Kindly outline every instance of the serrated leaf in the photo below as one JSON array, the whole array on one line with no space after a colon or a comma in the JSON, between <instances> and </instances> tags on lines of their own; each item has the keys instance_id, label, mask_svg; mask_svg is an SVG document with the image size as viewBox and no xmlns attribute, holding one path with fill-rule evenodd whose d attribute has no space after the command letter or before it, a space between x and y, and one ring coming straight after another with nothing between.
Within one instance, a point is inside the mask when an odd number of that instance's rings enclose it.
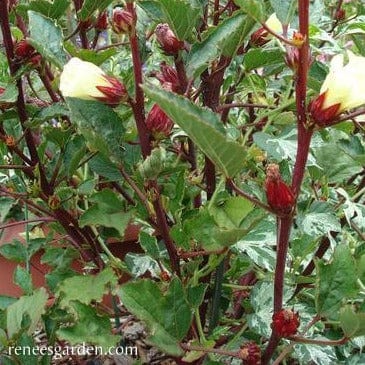
<instances>
[{"instance_id":1,"label":"serrated leaf","mask_svg":"<svg viewBox=\"0 0 365 365\"><path fill-rule=\"evenodd\" d=\"M61 307L67 307L72 306L72 301L78 301L85 304L89 304L93 301L100 302L104 294L108 292L110 288L117 284L117 279L112 269L111 268L107 268L97 275L82 276L80 275L69 278L60 283L57 291L56 296L60 298L60 303Z\"/></svg>"},{"instance_id":2,"label":"serrated leaf","mask_svg":"<svg viewBox=\"0 0 365 365\"><path fill-rule=\"evenodd\" d=\"M18 95L18 90L15 84L13 83L9 83L4 87L5 91L1 94L0 95L0 102L9 103L11 103L16 102Z\"/></svg>"},{"instance_id":3,"label":"serrated leaf","mask_svg":"<svg viewBox=\"0 0 365 365\"><path fill-rule=\"evenodd\" d=\"M39 110L36 114L32 116L32 120L31 123L36 122L40 123L49 120L63 116L69 116L69 111L67 107L64 103L60 102L58 103L54 103L49 106L46 107Z\"/></svg>"},{"instance_id":4,"label":"serrated leaf","mask_svg":"<svg viewBox=\"0 0 365 365\"><path fill-rule=\"evenodd\" d=\"M159 89L155 87L143 87L147 95L159 104L166 114L186 132L193 141L202 151L227 177L231 177L240 171L244 164L245 149L235 141L228 139L219 128L221 124L217 115L208 109L202 109L187 99L170 92Z\"/></svg>"},{"instance_id":5,"label":"serrated leaf","mask_svg":"<svg viewBox=\"0 0 365 365\"><path fill-rule=\"evenodd\" d=\"M14 261L20 263L24 262L26 261L28 256L26 248L19 240L15 240L11 243L0 246L0 254L10 261Z\"/></svg>"},{"instance_id":6,"label":"serrated leaf","mask_svg":"<svg viewBox=\"0 0 365 365\"><path fill-rule=\"evenodd\" d=\"M31 10L40 13L49 18L53 19L57 19L61 17L66 11L70 4L70 0L53 0L52 2L45 0L32 0L28 5L20 4L20 5L25 7L27 10Z\"/></svg>"},{"instance_id":7,"label":"serrated leaf","mask_svg":"<svg viewBox=\"0 0 365 365\"><path fill-rule=\"evenodd\" d=\"M64 46L68 53L73 57L77 57L85 61L90 62L99 66L117 53L117 48L112 48L104 50L99 50L97 51L88 49L78 48L71 42L66 42Z\"/></svg>"},{"instance_id":8,"label":"serrated leaf","mask_svg":"<svg viewBox=\"0 0 365 365\"><path fill-rule=\"evenodd\" d=\"M36 328L40 320L42 315L45 311L45 307L48 297L46 290L43 288L38 289L40 290L35 291L32 295L20 297L16 302L8 306L6 310L7 330L8 336L10 338L17 333L22 330L22 323L24 315L28 316L30 322L27 331L28 334L32 334Z\"/></svg>"},{"instance_id":9,"label":"serrated leaf","mask_svg":"<svg viewBox=\"0 0 365 365\"><path fill-rule=\"evenodd\" d=\"M192 319L192 312L187 302L184 290L180 280L176 278L171 281L168 291L164 295L156 283L150 280L143 280L128 283L122 286L120 290L120 296L123 303L129 311L146 323L150 333L149 341L165 352L175 356L181 356L183 352L179 345L179 343L184 337L189 329Z\"/></svg>"},{"instance_id":10,"label":"serrated leaf","mask_svg":"<svg viewBox=\"0 0 365 365\"><path fill-rule=\"evenodd\" d=\"M115 160L119 160L121 153L121 142L124 132L124 128L118 115L113 109L108 106L96 101L83 100L72 98L67 98L67 103L71 112L71 117L74 122L77 123L78 128L87 141L90 149L94 151L98 151L107 157L111 157Z\"/></svg>"},{"instance_id":11,"label":"serrated leaf","mask_svg":"<svg viewBox=\"0 0 365 365\"><path fill-rule=\"evenodd\" d=\"M274 0L270 0L270 3L278 19L284 24L288 25L290 22L293 16L297 6L297 1L295 0L282 0L278 1Z\"/></svg>"},{"instance_id":12,"label":"serrated leaf","mask_svg":"<svg viewBox=\"0 0 365 365\"><path fill-rule=\"evenodd\" d=\"M108 189L105 189L94 194L90 199L90 201L95 203L83 213L80 218L79 221L81 227L88 225L103 226L112 228L116 228L122 237L132 215L132 211L125 212L123 203L113 191Z\"/></svg>"},{"instance_id":13,"label":"serrated leaf","mask_svg":"<svg viewBox=\"0 0 365 365\"><path fill-rule=\"evenodd\" d=\"M101 346L105 349L115 346L118 341L119 337L112 334L111 322L108 316L101 316L95 308L76 301L72 303L76 318L75 324L61 328L57 332L58 336L74 345L85 343Z\"/></svg>"},{"instance_id":14,"label":"serrated leaf","mask_svg":"<svg viewBox=\"0 0 365 365\"><path fill-rule=\"evenodd\" d=\"M209 211L213 216L215 220L220 227L233 228L239 228L241 224L244 219L254 208L254 204L242 197L230 197L222 203L218 205L216 204L210 204Z\"/></svg>"},{"instance_id":15,"label":"serrated leaf","mask_svg":"<svg viewBox=\"0 0 365 365\"><path fill-rule=\"evenodd\" d=\"M359 290L356 283L357 277L356 265L352 257L350 249L345 245L340 245L336 247L331 263L326 264L322 259L321 261L317 260L316 265L317 274L316 281L316 286L315 303L318 314L330 317L336 317L341 304L345 299L354 297Z\"/></svg>"},{"instance_id":16,"label":"serrated leaf","mask_svg":"<svg viewBox=\"0 0 365 365\"><path fill-rule=\"evenodd\" d=\"M240 6L241 9L258 22L263 22L266 20L265 17L265 11L263 2L258 0L234 0L237 5Z\"/></svg>"},{"instance_id":17,"label":"serrated leaf","mask_svg":"<svg viewBox=\"0 0 365 365\"><path fill-rule=\"evenodd\" d=\"M318 213L315 212L306 214L303 219L300 223L300 226L303 232L314 237L320 236L326 234L331 231L336 232L340 232L342 228L340 223L334 214L330 213Z\"/></svg>"},{"instance_id":18,"label":"serrated leaf","mask_svg":"<svg viewBox=\"0 0 365 365\"><path fill-rule=\"evenodd\" d=\"M30 273L24 268L18 265L15 270L14 273L14 283L19 286L20 286L23 291L25 295L31 294L31 293L33 289L32 281Z\"/></svg>"},{"instance_id":19,"label":"serrated leaf","mask_svg":"<svg viewBox=\"0 0 365 365\"><path fill-rule=\"evenodd\" d=\"M348 305L341 309L340 314L340 319L339 317L341 327L344 332L344 334L347 338L351 338L361 336L365 336L365 312L356 313L353 306Z\"/></svg>"},{"instance_id":20,"label":"serrated leaf","mask_svg":"<svg viewBox=\"0 0 365 365\"><path fill-rule=\"evenodd\" d=\"M208 67L211 61L212 61L222 54L228 57L231 57L243 43L244 39L248 35L254 24L253 20L243 14L239 13L232 16L222 22L200 43L194 44L189 54L187 62L186 70L188 77L197 77L202 71Z\"/></svg>"},{"instance_id":21,"label":"serrated leaf","mask_svg":"<svg viewBox=\"0 0 365 365\"><path fill-rule=\"evenodd\" d=\"M82 20L86 20L97 10L102 11L108 7L112 2L112 0L85 0L83 3L82 7L78 14L78 17Z\"/></svg>"},{"instance_id":22,"label":"serrated leaf","mask_svg":"<svg viewBox=\"0 0 365 365\"><path fill-rule=\"evenodd\" d=\"M257 48L249 50L245 55L244 60L245 70L250 71L262 67L276 65L284 63L283 52L279 49L268 49Z\"/></svg>"},{"instance_id":23,"label":"serrated leaf","mask_svg":"<svg viewBox=\"0 0 365 365\"><path fill-rule=\"evenodd\" d=\"M148 271L152 277L157 277L161 270L157 262L150 257L150 256L132 253L127 253L124 259L126 265L129 272L135 277L139 277L143 275Z\"/></svg>"},{"instance_id":24,"label":"serrated leaf","mask_svg":"<svg viewBox=\"0 0 365 365\"><path fill-rule=\"evenodd\" d=\"M63 39L61 28L55 24L52 20L34 11L28 11L29 22L30 42L35 49L44 57L48 59L59 68L63 67L67 60L67 57L62 45Z\"/></svg>"},{"instance_id":25,"label":"serrated leaf","mask_svg":"<svg viewBox=\"0 0 365 365\"><path fill-rule=\"evenodd\" d=\"M191 32L195 26L200 16L200 9L194 6L194 5L191 1L181 0L160 0L157 2L161 5L161 9L167 22L170 26L179 40L186 40Z\"/></svg>"},{"instance_id":26,"label":"serrated leaf","mask_svg":"<svg viewBox=\"0 0 365 365\"><path fill-rule=\"evenodd\" d=\"M110 181L119 181L123 180L123 177L118 168L109 158L103 155L97 154L99 155L94 156L88 163L89 164L89 168L95 173L109 180Z\"/></svg>"},{"instance_id":27,"label":"serrated leaf","mask_svg":"<svg viewBox=\"0 0 365 365\"><path fill-rule=\"evenodd\" d=\"M160 252L156 237L149 234L147 232L141 231L139 235L139 241L141 246L145 252L153 258L157 259L160 255Z\"/></svg>"}]
</instances>

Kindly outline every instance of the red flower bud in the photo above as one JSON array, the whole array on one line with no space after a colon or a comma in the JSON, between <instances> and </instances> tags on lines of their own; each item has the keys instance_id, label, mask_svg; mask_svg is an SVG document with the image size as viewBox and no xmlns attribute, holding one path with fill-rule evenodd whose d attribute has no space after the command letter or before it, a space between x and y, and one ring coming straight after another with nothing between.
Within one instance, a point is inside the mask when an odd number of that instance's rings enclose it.
<instances>
[{"instance_id":1,"label":"red flower bud","mask_svg":"<svg viewBox=\"0 0 365 365\"><path fill-rule=\"evenodd\" d=\"M294 312L293 310L289 309L283 309L278 312L274 314L272 318L273 320L271 326L276 335L280 337L287 337L292 336L296 334L300 323L298 312Z\"/></svg>"},{"instance_id":2,"label":"red flower bud","mask_svg":"<svg viewBox=\"0 0 365 365\"><path fill-rule=\"evenodd\" d=\"M178 76L177 72L173 67L169 66L164 62L161 62L160 67L161 72L160 72L156 74L156 78L161 82L162 86L164 86L164 84L168 84L171 86L167 88L172 90L171 91L178 93L181 93L181 87Z\"/></svg>"},{"instance_id":3,"label":"red flower bud","mask_svg":"<svg viewBox=\"0 0 365 365\"><path fill-rule=\"evenodd\" d=\"M36 52L34 48L28 43L26 39L22 39L14 45L14 50L15 56L19 59L27 59L33 55Z\"/></svg>"},{"instance_id":4,"label":"red flower bud","mask_svg":"<svg viewBox=\"0 0 365 365\"><path fill-rule=\"evenodd\" d=\"M105 11L101 13L97 17L95 25L95 29L98 31L102 31L107 29L108 25L108 21L107 12Z\"/></svg>"},{"instance_id":5,"label":"red flower bud","mask_svg":"<svg viewBox=\"0 0 365 365\"><path fill-rule=\"evenodd\" d=\"M115 32L115 33L120 34L124 33L129 34L132 30L134 27L134 19L132 14L128 11L118 7L113 9L112 20L112 27Z\"/></svg>"},{"instance_id":6,"label":"red flower bud","mask_svg":"<svg viewBox=\"0 0 365 365\"><path fill-rule=\"evenodd\" d=\"M278 164L269 164L266 171L266 176L265 185L266 191L267 201L272 210L279 215L288 214L293 210L295 198L291 189L281 178Z\"/></svg>"},{"instance_id":7,"label":"red flower bud","mask_svg":"<svg viewBox=\"0 0 365 365\"><path fill-rule=\"evenodd\" d=\"M270 41L269 34L269 33L265 28L261 27L251 35L250 40L250 44L253 46L260 47L264 45Z\"/></svg>"},{"instance_id":8,"label":"red flower bud","mask_svg":"<svg viewBox=\"0 0 365 365\"><path fill-rule=\"evenodd\" d=\"M261 351L258 345L254 342L248 342L244 344L243 344L240 349L238 354L239 358L243 360L242 363L244 365L260 365L261 363Z\"/></svg>"},{"instance_id":9,"label":"red flower bud","mask_svg":"<svg viewBox=\"0 0 365 365\"><path fill-rule=\"evenodd\" d=\"M154 136L158 138L162 136L167 137L170 133L174 124L171 120L162 110L157 104L154 104L149 113L146 119L146 125L148 129Z\"/></svg>"},{"instance_id":10,"label":"red flower bud","mask_svg":"<svg viewBox=\"0 0 365 365\"><path fill-rule=\"evenodd\" d=\"M346 16L346 11L343 9L341 8L337 10L335 14L335 19L338 21L344 20Z\"/></svg>"},{"instance_id":11,"label":"red flower bud","mask_svg":"<svg viewBox=\"0 0 365 365\"><path fill-rule=\"evenodd\" d=\"M179 51L185 48L184 42L179 40L178 39L170 28L168 24L164 23L165 24L158 24L155 30L156 38L162 49L166 55L177 55Z\"/></svg>"},{"instance_id":12,"label":"red flower bud","mask_svg":"<svg viewBox=\"0 0 365 365\"><path fill-rule=\"evenodd\" d=\"M91 27L92 27L93 22L91 18L87 18L86 20L80 20L79 23L79 29L81 30L85 30L85 31L89 29Z\"/></svg>"}]
</instances>

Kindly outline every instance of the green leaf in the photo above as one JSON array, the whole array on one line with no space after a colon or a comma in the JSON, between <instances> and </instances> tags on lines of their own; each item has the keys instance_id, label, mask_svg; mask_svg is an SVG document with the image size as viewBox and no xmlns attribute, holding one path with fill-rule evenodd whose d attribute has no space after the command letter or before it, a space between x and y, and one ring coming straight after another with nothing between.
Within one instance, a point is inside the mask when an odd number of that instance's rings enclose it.
<instances>
[{"instance_id":1,"label":"green leaf","mask_svg":"<svg viewBox=\"0 0 365 365\"><path fill-rule=\"evenodd\" d=\"M100 302L104 294L108 292L110 287L117 285L117 279L112 269L108 267L97 275L81 276L81 275L72 277L65 280L60 284L56 294L61 300L61 307L72 306L71 301L78 301L85 304L89 304L93 301Z\"/></svg>"},{"instance_id":2,"label":"green leaf","mask_svg":"<svg viewBox=\"0 0 365 365\"><path fill-rule=\"evenodd\" d=\"M103 316L99 315L96 309L85 304L76 301L71 304L76 313L75 324L61 328L57 332L58 336L74 345L85 343L101 346L105 349L115 346L118 341L119 337L112 334L111 322L108 316Z\"/></svg>"},{"instance_id":3,"label":"green leaf","mask_svg":"<svg viewBox=\"0 0 365 365\"><path fill-rule=\"evenodd\" d=\"M17 301L17 298L1 295L0 296L0 311L2 311L8 307L10 305Z\"/></svg>"},{"instance_id":4,"label":"green leaf","mask_svg":"<svg viewBox=\"0 0 365 365\"><path fill-rule=\"evenodd\" d=\"M18 90L15 84L13 83L8 83L5 87L4 86L5 90L0 96L0 102L9 103L17 102L16 101L18 96Z\"/></svg>"},{"instance_id":5,"label":"green leaf","mask_svg":"<svg viewBox=\"0 0 365 365\"><path fill-rule=\"evenodd\" d=\"M160 257L160 250L157 241L156 237L146 232L142 231L141 231L139 235L139 241L141 246L146 253L151 256L151 257L156 259Z\"/></svg>"},{"instance_id":6,"label":"green leaf","mask_svg":"<svg viewBox=\"0 0 365 365\"><path fill-rule=\"evenodd\" d=\"M18 301L8 306L6 310L7 330L9 338L13 337L17 333L22 330L22 326L23 316L27 315L30 321L29 327L27 331L28 334L32 334L36 328L40 320L42 315L45 311L45 307L48 297L46 290L44 288L40 288L32 295L20 297Z\"/></svg>"},{"instance_id":7,"label":"green leaf","mask_svg":"<svg viewBox=\"0 0 365 365\"><path fill-rule=\"evenodd\" d=\"M127 253L124 259L126 265L129 272L135 277L139 277L144 275L148 270L153 277L157 277L161 271L159 267L157 262L150 257L150 256L132 253Z\"/></svg>"},{"instance_id":8,"label":"green leaf","mask_svg":"<svg viewBox=\"0 0 365 365\"><path fill-rule=\"evenodd\" d=\"M311 236L315 237L319 236L324 235L331 231L336 232L341 232L341 225L335 215L331 213L318 213L314 212L310 213L304 215L303 219L301 220L299 224L303 232Z\"/></svg>"},{"instance_id":9,"label":"green leaf","mask_svg":"<svg viewBox=\"0 0 365 365\"><path fill-rule=\"evenodd\" d=\"M31 123L36 122L40 123L45 121L64 116L69 116L69 111L67 107L64 103L60 102L58 103L54 103L49 106L46 107L39 110L36 114L32 116L32 120Z\"/></svg>"},{"instance_id":10,"label":"green leaf","mask_svg":"<svg viewBox=\"0 0 365 365\"><path fill-rule=\"evenodd\" d=\"M284 63L283 52L279 49L268 49L257 48L249 50L245 55L244 60L245 70L250 71L262 67L276 65Z\"/></svg>"},{"instance_id":11,"label":"green leaf","mask_svg":"<svg viewBox=\"0 0 365 365\"><path fill-rule=\"evenodd\" d=\"M254 21L250 18L240 13L239 13L230 17L224 21L208 34L208 36L200 43L194 44L188 57L186 71L189 78L198 76L203 70L207 68L212 61L222 54L228 57L233 56L239 47L240 47L254 25Z\"/></svg>"},{"instance_id":12,"label":"green leaf","mask_svg":"<svg viewBox=\"0 0 365 365\"><path fill-rule=\"evenodd\" d=\"M223 202L215 202L210 204L209 211L213 216L215 220L220 227L233 228L240 228L241 223L244 219L254 208L254 204L242 197L230 197Z\"/></svg>"},{"instance_id":13,"label":"green leaf","mask_svg":"<svg viewBox=\"0 0 365 365\"><path fill-rule=\"evenodd\" d=\"M24 268L18 265L15 270L14 273L14 283L21 287L25 294L27 295L32 293L33 289L32 281L30 273Z\"/></svg>"},{"instance_id":14,"label":"green leaf","mask_svg":"<svg viewBox=\"0 0 365 365\"><path fill-rule=\"evenodd\" d=\"M270 0L270 3L279 20L284 24L288 25L293 17L295 11L297 6L297 1L295 0L282 0L278 1L274 0Z\"/></svg>"},{"instance_id":15,"label":"green leaf","mask_svg":"<svg viewBox=\"0 0 365 365\"><path fill-rule=\"evenodd\" d=\"M91 170L95 173L109 180L110 181L119 181L123 180L123 177L118 168L108 157L103 155L98 154L92 158L88 163Z\"/></svg>"},{"instance_id":16,"label":"green leaf","mask_svg":"<svg viewBox=\"0 0 365 365\"><path fill-rule=\"evenodd\" d=\"M4 222L4 219L5 221L7 215L10 211L14 204L15 206L16 202L14 199L3 196L1 197L0 198L0 223Z\"/></svg>"},{"instance_id":17,"label":"green leaf","mask_svg":"<svg viewBox=\"0 0 365 365\"><path fill-rule=\"evenodd\" d=\"M203 302L206 290L208 286L207 284L200 283L200 284L190 287L187 288L187 297L188 301L193 308L198 309Z\"/></svg>"},{"instance_id":18,"label":"green leaf","mask_svg":"<svg viewBox=\"0 0 365 365\"><path fill-rule=\"evenodd\" d=\"M67 98L67 103L71 112L71 117L74 122L77 123L78 128L84 136L88 143L89 148L93 151L98 151L105 156L119 160L121 153L121 142L124 132L124 128L118 115L113 109L108 106L96 101L83 100L72 98Z\"/></svg>"},{"instance_id":19,"label":"green leaf","mask_svg":"<svg viewBox=\"0 0 365 365\"><path fill-rule=\"evenodd\" d=\"M138 6L142 8L149 16L151 19L159 23L163 22L165 21L164 17L164 13L162 7L162 5L156 0L142 0L138 1Z\"/></svg>"},{"instance_id":20,"label":"green leaf","mask_svg":"<svg viewBox=\"0 0 365 365\"><path fill-rule=\"evenodd\" d=\"M245 149L236 142L228 139L221 130L221 124L217 115L208 109L202 109L187 99L170 92L165 91L151 86L144 88L146 94L159 104L166 114L184 130L193 141L213 162L227 177L231 177L240 171L244 164Z\"/></svg>"},{"instance_id":21,"label":"green leaf","mask_svg":"<svg viewBox=\"0 0 365 365\"><path fill-rule=\"evenodd\" d=\"M112 2L112 0L85 0L81 9L78 14L78 17L82 20L86 20L97 10L102 11L108 7Z\"/></svg>"},{"instance_id":22,"label":"green leaf","mask_svg":"<svg viewBox=\"0 0 365 365\"><path fill-rule=\"evenodd\" d=\"M61 28L55 24L52 20L34 11L28 11L29 22L30 42L35 49L44 57L50 60L55 65L61 69L66 62L67 58L62 45L63 39Z\"/></svg>"},{"instance_id":23,"label":"green leaf","mask_svg":"<svg viewBox=\"0 0 365 365\"><path fill-rule=\"evenodd\" d=\"M235 0L235 3L240 6L241 9L251 17L258 22L265 22L266 18L264 6L263 2L258 0Z\"/></svg>"},{"instance_id":24,"label":"green leaf","mask_svg":"<svg viewBox=\"0 0 365 365\"><path fill-rule=\"evenodd\" d=\"M365 313L361 312L362 313L356 313L354 308L352 305L348 305L340 309L340 324L345 336L351 338L361 336L365 336Z\"/></svg>"},{"instance_id":25,"label":"green leaf","mask_svg":"<svg viewBox=\"0 0 365 365\"><path fill-rule=\"evenodd\" d=\"M357 277L356 265L351 255L351 252L348 246L344 245L340 245L336 247L331 263L326 264L323 260L316 260L316 267L317 272L316 283L316 288L315 303L318 314L332 318L337 316L341 303L348 298L354 297L358 292L358 288L356 283Z\"/></svg>"},{"instance_id":26,"label":"green leaf","mask_svg":"<svg viewBox=\"0 0 365 365\"><path fill-rule=\"evenodd\" d=\"M179 40L186 40L192 31L196 24L200 16L200 8L194 7L194 5L191 1L183 0L159 0L158 2L164 15L165 19Z\"/></svg>"},{"instance_id":27,"label":"green leaf","mask_svg":"<svg viewBox=\"0 0 365 365\"><path fill-rule=\"evenodd\" d=\"M71 42L66 42L64 46L68 53L73 57L77 57L85 61L93 63L99 66L117 53L117 48L111 48L104 50L99 50L97 51L88 49L78 48Z\"/></svg>"},{"instance_id":28,"label":"green leaf","mask_svg":"<svg viewBox=\"0 0 365 365\"><path fill-rule=\"evenodd\" d=\"M123 236L126 227L131 219L132 211L125 212L123 203L113 191L108 189L105 189L94 194L90 199L90 201L95 203L82 214L79 220L80 226L83 227L87 225L103 226L117 229L121 236Z\"/></svg>"},{"instance_id":29,"label":"green leaf","mask_svg":"<svg viewBox=\"0 0 365 365\"><path fill-rule=\"evenodd\" d=\"M184 337L189 329L192 319L192 313L189 307L183 287L179 279L175 278L171 282L167 292L163 294L156 283L150 280L143 280L128 283L122 286L120 290L120 296L124 304L130 312L146 323L150 331L149 341L166 353L176 356L181 356L183 352L179 345L179 343Z\"/></svg>"},{"instance_id":30,"label":"green leaf","mask_svg":"<svg viewBox=\"0 0 365 365\"><path fill-rule=\"evenodd\" d=\"M24 262L27 260L28 254L27 256L27 251L24 245L19 240L15 240L11 243L0 246L0 254L10 261L14 261L20 263Z\"/></svg>"},{"instance_id":31,"label":"green leaf","mask_svg":"<svg viewBox=\"0 0 365 365\"><path fill-rule=\"evenodd\" d=\"M61 17L66 11L70 4L70 0L53 0L52 2L45 0L33 0L28 5L20 4L21 8L25 8L27 10L31 10L35 12L43 14L46 17L53 19L57 19Z\"/></svg>"}]
</instances>

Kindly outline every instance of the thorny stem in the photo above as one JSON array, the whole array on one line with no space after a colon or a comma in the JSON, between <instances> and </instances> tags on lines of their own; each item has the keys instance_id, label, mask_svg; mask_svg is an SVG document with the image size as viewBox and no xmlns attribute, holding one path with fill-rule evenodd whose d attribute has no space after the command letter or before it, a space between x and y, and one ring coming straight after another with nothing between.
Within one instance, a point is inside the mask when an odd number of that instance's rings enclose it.
<instances>
[{"instance_id":1,"label":"thorny stem","mask_svg":"<svg viewBox=\"0 0 365 365\"><path fill-rule=\"evenodd\" d=\"M306 111L307 76L309 64L309 45L308 38L309 16L309 0L298 0L299 26L299 31L304 37L304 43L299 50L299 61L296 83L296 97L297 119L298 136L297 141L297 152L292 181L292 189L297 199L305 172L305 168L308 157L311 138L313 131L307 128ZM285 266L290 234L293 218L292 216L278 218L277 260L276 265L274 283L274 313L278 312L282 308L283 302L284 277L285 273ZM263 356L262 365L268 364L280 340L273 331Z\"/></svg>"}]
</instances>

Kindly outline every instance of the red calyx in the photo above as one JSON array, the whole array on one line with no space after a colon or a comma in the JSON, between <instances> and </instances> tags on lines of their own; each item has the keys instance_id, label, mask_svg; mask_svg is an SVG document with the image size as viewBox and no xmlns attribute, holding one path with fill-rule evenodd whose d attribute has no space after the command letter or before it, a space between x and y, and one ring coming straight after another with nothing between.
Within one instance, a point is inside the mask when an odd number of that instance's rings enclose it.
<instances>
[{"instance_id":1,"label":"red calyx","mask_svg":"<svg viewBox=\"0 0 365 365\"><path fill-rule=\"evenodd\" d=\"M239 358L242 359L242 364L245 365L260 365L261 363L261 351L258 345L254 342L248 342L244 344L240 347L239 354Z\"/></svg>"},{"instance_id":2,"label":"red calyx","mask_svg":"<svg viewBox=\"0 0 365 365\"><path fill-rule=\"evenodd\" d=\"M173 123L171 120L163 111L157 104L154 104L146 118L146 125L149 131L156 137L162 136L166 137L170 134L173 127Z\"/></svg>"},{"instance_id":3,"label":"red calyx","mask_svg":"<svg viewBox=\"0 0 365 365\"><path fill-rule=\"evenodd\" d=\"M178 40L178 39L170 28L168 24L164 23L165 24L158 24L155 30L156 38L162 49L166 55L176 55L180 52L179 51L185 48L185 45L183 41Z\"/></svg>"},{"instance_id":4,"label":"red calyx","mask_svg":"<svg viewBox=\"0 0 365 365\"><path fill-rule=\"evenodd\" d=\"M161 62L160 67L161 72L160 72L156 74L156 78L161 82L162 86L165 84L170 84L170 87L167 89L172 89L170 90L177 93L181 93L181 87L178 76L177 71L173 67L166 64L165 62Z\"/></svg>"},{"instance_id":5,"label":"red calyx","mask_svg":"<svg viewBox=\"0 0 365 365\"><path fill-rule=\"evenodd\" d=\"M326 91L310 102L308 106L308 110L310 114L312 119L317 126L321 127L325 127L330 125L335 119L339 113L340 103L335 104L327 108L323 109L323 105L326 97Z\"/></svg>"},{"instance_id":6,"label":"red calyx","mask_svg":"<svg viewBox=\"0 0 365 365\"><path fill-rule=\"evenodd\" d=\"M116 106L121 102L127 99L128 95L124 85L118 80L116 78L109 76L104 76L108 81L111 85L112 86L96 86L97 89L102 92L105 96L106 97L100 97L97 99L111 106Z\"/></svg>"},{"instance_id":7,"label":"red calyx","mask_svg":"<svg viewBox=\"0 0 365 365\"><path fill-rule=\"evenodd\" d=\"M250 44L253 46L260 47L264 45L269 42L270 39L268 38L269 34L267 30L265 28L261 27L251 35L250 40Z\"/></svg>"},{"instance_id":8,"label":"red calyx","mask_svg":"<svg viewBox=\"0 0 365 365\"><path fill-rule=\"evenodd\" d=\"M15 43L14 50L15 56L20 59L27 59L29 58L36 52L34 48L30 45L26 39L23 39L18 42Z\"/></svg>"},{"instance_id":9,"label":"red calyx","mask_svg":"<svg viewBox=\"0 0 365 365\"><path fill-rule=\"evenodd\" d=\"M101 13L100 13L97 18L95 24L95 29L98 31L102 31L107 29L108 25L108 21L107 12L105 11Z\"/></svg>"},{"instance_id":10,"label":"red calyx","mask_svg":"<svg viewBox=\"0 0 365 365\"><path fill-rule=\"evenodd\" d=\"M273 320L271 326L276 335L280 337L288 337L292 336L296 334L300 323L298 312L294 312L293 310L289 309L283 309L278 312L274 314L272 318Z\"/></svg>"},{"instance_id":11,"label":"red calyx","mask_svg":"<svg viewBox=\"0 0 365 365\"><path fill-rule=\"evenodd\" d=\"M269 164L266 171L266 176L265 185L267 201L272 210L276 213L280 215L285 215L291 213L293 209L295 201L294 195L291 189L281 178L278 164Z\"/></svg>"},{"instance_id":12,"label":"red calyx","mask_svg":"<svg viewBox=\"0 0 365 365\"><path fill-rule=\"evenodd\" d=\"M127 10L125 10L121 8L115 8L113 11L112 21L112 25L113 29L117 34L126 33L130 33L134 27L134 22L133 15Z\"/></svg>"}]
</instances>

